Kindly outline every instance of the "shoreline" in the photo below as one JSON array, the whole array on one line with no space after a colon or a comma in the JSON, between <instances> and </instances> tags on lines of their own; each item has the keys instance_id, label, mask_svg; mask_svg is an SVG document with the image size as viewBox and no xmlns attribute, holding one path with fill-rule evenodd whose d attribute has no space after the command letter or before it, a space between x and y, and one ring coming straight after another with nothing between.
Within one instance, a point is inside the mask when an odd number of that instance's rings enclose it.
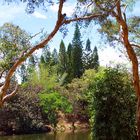
<instances>
[{"instance_id":1,"label":"shoreline","mask_svg":"<svg viewBox=\"0 0 140 140\"><path fill-rule=\"evenodd\" d=\"M51 126L50 128L49 125L47 126L48 130L46 130L46 131L42 129L42 131L34 131L27 133L22 132L20 133L21 132L17 133L19 132L13 133L11 132L7 133L9 132L0 131L0 136L10 136L19 135L23 135L38 134L46 133L48 134L52 134L57 133L55 134L60 133L70 133L75 132L73 133L82 132L90 131L90 127L88 123L84 123L76 122L75 125L75 130L72 129L72 124L70 123L65 123L64 125L64 123L60 125L61 124L58 124L56 130L54 131Z\"/></svg>"}]
</instances>

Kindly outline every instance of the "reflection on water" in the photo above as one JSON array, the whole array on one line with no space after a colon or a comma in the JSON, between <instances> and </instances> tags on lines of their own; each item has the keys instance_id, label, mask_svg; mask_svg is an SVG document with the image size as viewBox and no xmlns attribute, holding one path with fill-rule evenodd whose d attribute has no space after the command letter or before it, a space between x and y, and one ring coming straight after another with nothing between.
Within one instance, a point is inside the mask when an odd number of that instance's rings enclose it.
<instances>
[{"instance_id":1,"label":"reflection on water","mask_svg":"<svg viewBox=\"0 0 140 140\"><path fill-rule=\"evenodd\" d=\"M47 133L43 134L39 134L27 135L11 136L6 136L0 137L0 140L91 140L90 137L90 132L85 131L87 132L83 132L67 133L57 133L56 135L52 134L45 134Z\"/></svg>"}]
</instances>

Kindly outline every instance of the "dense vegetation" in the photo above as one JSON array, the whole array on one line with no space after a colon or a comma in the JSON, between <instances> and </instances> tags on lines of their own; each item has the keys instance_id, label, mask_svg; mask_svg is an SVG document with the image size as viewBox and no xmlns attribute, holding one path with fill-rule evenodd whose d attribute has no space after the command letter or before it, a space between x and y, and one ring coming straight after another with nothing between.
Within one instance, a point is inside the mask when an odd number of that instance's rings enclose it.
<instances>
[{"instance_id":1,"label":"dense vegetation","mask_svg":"<svg viewBox=\"0 0 140 140\"><path fill-rule=\"evenodd\" d=\"M50 131L50 128L56 131L60 117L60 114L64 114L69 122L71 123L71 129L73 130L77 129L75 125L76 121L85 122L90 124L94 139L115 139L113 140L122 139L134 139L136 136L135 107L136 106L135 102L134 89L132 88L131 75L128 71L123 69L122 67L116 66L116 68L104 68L100 67L97 46L92 50L91 44L89 39L87 39L85 47L82 45L80 29L76 23L73 39L66 48L64 41L62 39L59 48L59 52L55 49L51 52L48 46L43 49L41 57L37 59L37 56L33 55L18 69L12 80L9 92L13 89L16 79L19 78L20 86L17 94L7 102L0 111L0 131L7 134L33 133L38 132ZM3 59L0 64L0 69L5 71L13 65L13 62L19 52L17 49L15 52L15 44L22 49L22 47L27 48L30 43L28 44L23 41L26 34L26 32L12 24L8 23L2 26L1 39L1 51ZM7 42L12 47L7 46ZM12 35L17 34L16 38ZM22 41L19 37L23 36ZM14 42L17 39L20 39L15 42Z\"/></svg>"},{"instance_id":2,"label":"dense vegetation","mask_svg":"<svg viewBox=\"0 0 140 140\"><path fill-rule=\"evenodd\" d=\"M131 85L131 81L130 76L127 71L121 68L106 68L106 69L102 71L97 74L96 75L92 84L90 85L89 90L89 96L91 99L91 118L93 133L93 139L106 139L111 140L111 139L115 140L119 139L128 140L136 139L136 128L135 130L136 123L135 116L136 106L135 101L136 99L134 95L134 90L132 86Z\"/></svg>"}]
</instances>

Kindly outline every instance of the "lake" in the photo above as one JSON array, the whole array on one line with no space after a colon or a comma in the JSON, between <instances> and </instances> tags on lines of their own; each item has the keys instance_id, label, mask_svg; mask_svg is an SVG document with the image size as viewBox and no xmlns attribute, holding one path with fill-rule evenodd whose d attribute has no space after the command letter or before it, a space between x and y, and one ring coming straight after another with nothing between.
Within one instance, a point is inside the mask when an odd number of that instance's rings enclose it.
<instances>
[{"instance_id":1,"label":"lake","mask_svg":"<svg viewBox=\"0 0 140 140\"><path fill-rule=\"evenodd\" d=\"M55 135L51 133L38 134L26 135L18 135L8 136L4 136L0 137L0 140L91 140L90 137L90 132L88 131L79 131L81 132L77 132L73 133L71 132L67 133L69 132L65 133L67 132L62 133L58 133Z\"/></svg>"}]
</instances>

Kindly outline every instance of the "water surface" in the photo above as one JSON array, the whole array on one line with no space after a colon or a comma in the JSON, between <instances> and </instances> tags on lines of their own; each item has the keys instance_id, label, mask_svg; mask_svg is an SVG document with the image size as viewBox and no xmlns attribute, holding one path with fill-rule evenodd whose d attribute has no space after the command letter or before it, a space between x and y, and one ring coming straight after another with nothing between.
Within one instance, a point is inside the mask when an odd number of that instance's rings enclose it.
<instances>
[{"instance_id":1,"label":"water surface","mask_svg":"<svg viewBox=\"0 0 140 140\"><path fill-rule=\"evenodd\" d=\"M4 136L0 137L0 140L91 140L90 137L90 132L88 131L79 131L81 132L69 133L71 132L67 133L69 132L65 133L67 132L62 133L58 133L55 135L51 133L51 134L46 133L44 134L40 134L24 135L20 135L8 136Z\"/></svg>"}]
</instances>

